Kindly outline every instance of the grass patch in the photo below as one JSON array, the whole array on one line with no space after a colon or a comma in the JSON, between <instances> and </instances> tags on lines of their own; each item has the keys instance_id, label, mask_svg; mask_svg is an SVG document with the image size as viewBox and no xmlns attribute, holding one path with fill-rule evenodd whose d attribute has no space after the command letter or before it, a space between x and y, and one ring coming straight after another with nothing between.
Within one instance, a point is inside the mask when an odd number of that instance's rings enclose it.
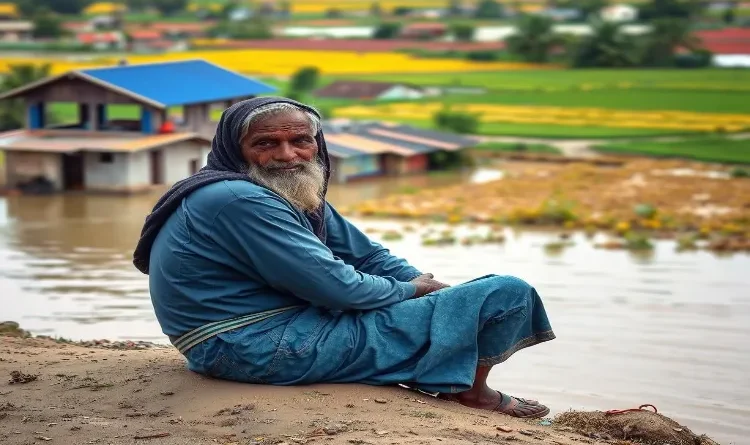
<instances>
[{"instance_id":1,"label":"grass patch","mask_svg":"<svg viewBox=\"0 0 750 445\"><path fill-rule=\"evenodd\" d=\"M557 148L550 145L544 144L507 143L501 142L484 142L475 147L474 150L489 151L502 151L506 152L529 153L561 154L561 151Z\"/></svg>"},{"instance_id":2,"label":"grass patch","mask_svg":"<svg viewBox=\"0 0 750 445\"><path fill-rule=\"evenodd\" d=\"M555 139L594 138L644 137L674 135L674 131L664 130L618 128L610 127L570 126L547 124L499 123L481 123L477 134L489 136L506 136L533 137ZM435 129L434 123L427 120L400 120L400 122L422 128Z\"/></svg>"},{"instance_id":3,"label":"grass patch","mask_svg":"<svg viewBox=\"0 0 750 445\"><path fill-rule=\"evenodd\" d=\"M536 70L456 73L432 73L347 76L363 79L408 82L424 85L447 86L464 86L487 87L499 90L536 88L541 91L557 88L570 88L585 85L594 88L622 88L681 89L690 88L702 90L714 90L719 88L749 91L750 73L746 70L716 69L687 70L673 69L593 69L591 70Z\"/></svg>"},{"instance_id":4,"label":"grass patch","mask_svg":"<svg viewBox=\"0 0 750 445\"><path fill-rule=\"evenodd\" d=\"M78 116L78 111L77 104L73 103L50 103L48 109L58 120L65 122L73 122L77 120ZM122 105L115 104L107 106L107 117L110 119L140 119L140 108L134 105Z\"/></svg>"},{"instance_id":5,"label":"grass patch","mask_svg":"<svg viewBox=\"0 0 750 445\"><path fill-rule=\"evenodd\" d=\"M614 154L629 154L659 157L669 157L686 158L701 161L737 164L750 164L750 139L735 140L726 138L714 137L703 137L671 142L644 141L607 144L595 147L598 152Z\"/></svg>"}]
</instances>

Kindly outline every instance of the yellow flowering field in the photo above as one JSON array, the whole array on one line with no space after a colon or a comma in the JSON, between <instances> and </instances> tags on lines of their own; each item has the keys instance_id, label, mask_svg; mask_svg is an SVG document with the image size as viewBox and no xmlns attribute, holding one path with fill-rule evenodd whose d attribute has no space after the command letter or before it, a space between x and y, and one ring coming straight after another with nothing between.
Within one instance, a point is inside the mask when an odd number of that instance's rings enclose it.
<instances>
[{"instance_id":1,"label":"yellow flowering field","mask_svg":"<svg viewBox=\"0 0 750 445\"><path fill-rule=\"evenodd\" d=\"M293 13L323 13L331 9L336 9L340 11L368 11L374 3L370 0L295 0L289 3ZM383 11L391 11L397 7L405 7L418 9L443 8L448 4L445 0L391 0L377 3ZM548 0L498 0L498 2L509 7L519 6L523 12L534 12L547 6ZM195 11L204 8L219 10L224 6L225 2L217 0L202 0L188 4L188 11ZM648 0L610 0L610 3L642 3ZM469 6L475 4L476 0L463 1L463 6Z\"/></svg>"},{"instance_id":2,"label":"yellow flowering field","mask_svg":"<svg viewBox=\"0 0 750 445\"><path fill-rule=\"evenodd\" d=\"M267 75L290 75L301 67L312 66L318 67L322 74L334 75L351 74L408 73L425 73L544 69L550 67L524 63L484 63L453 59L419 59L406 54L396 53L360 53L353 51L276 50L271 49L244 49L240 50L225 50L193 51L186 53L172 53L161 55L136 55L124 57L132 64L150 63L196 59L203 59L229 69L248 74ZM121 57L103 57L86 59L52 59L7 57L0 60L0 72L6 72L11 64L36 64L51 63L52 73L57 74L76 69L116 65Z\"/></svg>"},{"instance_id":3,"label":"yellow flowering field","mask_svg":"<svg viewBox=\"0 0 750 445\"><path fill-rule=\"evenodd\" d=\"M621 128L678 130L683 131L713 131L720 130L731 132L747 130L750 126L750 114L708 113L664 110L646 111L619 110L599 108L508 105L482 104L463 104L451 106L451 110L477 114L484 123L515 123L548 124L571 126L603 126ZM337 117L392 120L430 120L434 114L444 108L443 104L436 102L417 102L363 106L352 106L337 108L335 112Z\"/></svg>"},{"instance_id":4,"label":"yellow flowering field","mask_svg":"<svg viewBox=\"0 0 750 445\"><path fill-rule=\"evenodd\" d=\"M87 6L82 12L87 15L91 15L110 14L119 11L124 11L127 9L126 6L120 3L110 2L96 2Z\"/></svg>"}]
</instances>

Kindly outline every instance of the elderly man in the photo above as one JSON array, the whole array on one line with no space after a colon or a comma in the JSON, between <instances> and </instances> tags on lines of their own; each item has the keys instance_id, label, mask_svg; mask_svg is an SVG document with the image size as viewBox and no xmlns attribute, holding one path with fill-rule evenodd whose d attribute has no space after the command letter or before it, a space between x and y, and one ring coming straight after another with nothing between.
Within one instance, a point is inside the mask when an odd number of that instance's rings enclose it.
<instances>
[{"instance_id":1,"label":"elderly man","mask_svg":"<svg viewBox=\"0 0 750 445\"><path fill-rule=\"evenodd\" d=\"M491 367L508 359L516 351L555 338L538 293L523 280L506 276L487 276L451 287L433 279L433 274L423 273L369 239L325 201L330 166L318 113L312 108L285 98L263 97L238 103L223 112L205 169L174 186L157 204L147 219L133 259L137 268L150 276L150 294L161 329L186 358L190 370L217 378L253 383L291 385L324 382L356 382L375 385L405 384L472 407L528 418L545 416L550 410L536 401L513 397L487 387L486 380Z\"/></svg>"}]
</instances>

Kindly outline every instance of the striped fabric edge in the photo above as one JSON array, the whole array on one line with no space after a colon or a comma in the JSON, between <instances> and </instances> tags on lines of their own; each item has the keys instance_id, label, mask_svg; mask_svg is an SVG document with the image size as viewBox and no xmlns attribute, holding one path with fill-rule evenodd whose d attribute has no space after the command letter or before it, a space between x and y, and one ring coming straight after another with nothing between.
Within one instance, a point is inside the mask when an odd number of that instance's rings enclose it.
<instances>
[{"instance_id":1,"label":"striped fabric edge","mask_svg":"<svg viewBox=\"0 0 750 445\"><path fill-rule=\"evenodd\" d=\"M290 306L247 315L231 319L207 324L191 331L175 340L173 344L180 352L184 354L193 347L202 342L214 336L230 330L246 326L266 319L281 313L302 306Z\"/></svg>"}]
</instances>

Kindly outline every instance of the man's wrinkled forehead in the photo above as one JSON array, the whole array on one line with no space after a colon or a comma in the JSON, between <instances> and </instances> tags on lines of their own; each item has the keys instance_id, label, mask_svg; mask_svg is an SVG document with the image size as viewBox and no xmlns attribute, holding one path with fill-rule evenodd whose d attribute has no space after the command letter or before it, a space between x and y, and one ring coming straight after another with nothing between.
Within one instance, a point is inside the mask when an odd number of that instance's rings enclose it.
<instances>
[{"instance_id":1,"label":"man's wrinkled forehead","mask_svg":"<svg viewBox=\"0 0 750 445\"><path fill-rule=\"evenodd\" d=\"M243 124L243 135L242 139L249 140L265 134L274 134L278 136L303 135L314 138L317 134L319 130L319 122L315 116L308 112L288 104L280 103L282 104L270 104L257 110L253 110L245 116Z\"/></svg>"}]
</instances>

